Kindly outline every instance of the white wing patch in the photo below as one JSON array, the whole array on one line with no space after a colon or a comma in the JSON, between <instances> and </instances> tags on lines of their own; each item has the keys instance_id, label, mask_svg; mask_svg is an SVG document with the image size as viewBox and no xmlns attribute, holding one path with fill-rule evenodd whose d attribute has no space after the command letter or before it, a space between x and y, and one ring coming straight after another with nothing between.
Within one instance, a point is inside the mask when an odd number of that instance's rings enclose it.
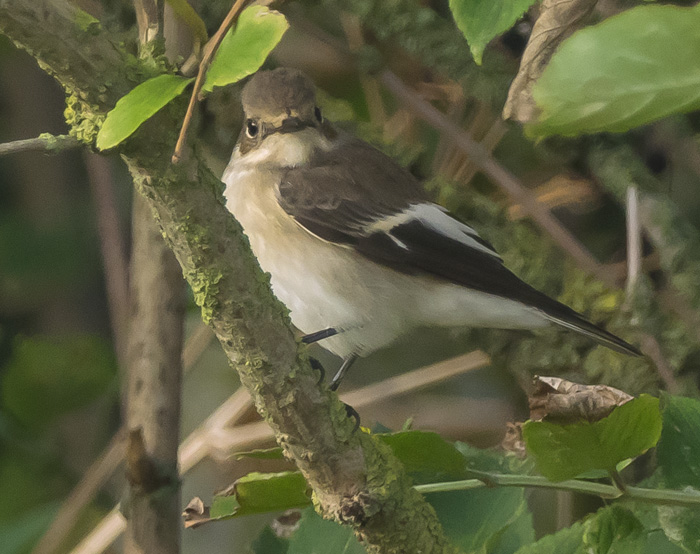
<instances>
[{"instance_id":1,"label":"white wing patch","mask_svg":"<svg viewBox=\"0 0 700 554\"><path fill-rule=\"evenodd\" d=\"M391 230L398 226L414 221L418 221L428 228L444 236L459 242L466 246L486 253L500 260L500 256L493 250L478 240L480 238L477 232L469 226L460 222L449 215L446 209L436 204L430 203L422 203L413 205L401 212L374 221L364 229L367 235L377 232L387 233L395 242L396 240L391 234Z\"/></svg>"}]
</instances>

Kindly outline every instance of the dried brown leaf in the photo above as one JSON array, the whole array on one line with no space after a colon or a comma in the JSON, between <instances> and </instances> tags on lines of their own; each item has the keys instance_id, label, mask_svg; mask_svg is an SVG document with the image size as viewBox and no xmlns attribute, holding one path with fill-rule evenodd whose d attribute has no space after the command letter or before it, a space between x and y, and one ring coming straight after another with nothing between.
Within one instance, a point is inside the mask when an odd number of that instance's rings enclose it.
<instances>
[{"instance_id":1,"label":"dried brown leaf","mask_svg":"<svg viewBox=\"0 0 700 554\"><path fill-rule=\"evenodd\" d=\"M535 24L526 48L523 54L519 71L511 85L503 111L503 118L525 123L532 121L536 116L536 106L532 96L532 88L561 42L579 28L596 5L597 0L543 0L540 9L540 15Z\"/></svg>"},{"instance_id":2,"label":"dried brown leaf","mask_svg":"<svg viewBox=\"0 0 700 554\"><path fill-rule=\"evenodd\" d=\"M594 421L600 420L610 414L614 408L630 401L634 398L623 391L604 385L583 385L555 377L542 377L536 376L533 383L534 389L529 398L530 419L536 421L544 419L560 422L572 422L581 420Z\"/></svg>"},{"instance_id":3,"label":"dried brown leaf","mask_svg":"<svg viewBox=\"0 0 700 554\"><path fill-rule=\"evenodd\" d=\"M209 507L204 505L203 501L198 497L194 497L187 505L182 514L185 528L194 528L210 521Z\"/></svg>"},{"instance_id":4,"label":"dried brown leaf","mask_svg":"<svg viewBox=\"0 0 700 554\"><path fill-rule=\"evenodd\" d=\"M524 459L527 455L525 443L522 434L522 422L508 422L506 425L506 432L501 444L501 446L505 451L513 453L520 459Z\"/></svg>"}]
</instances>

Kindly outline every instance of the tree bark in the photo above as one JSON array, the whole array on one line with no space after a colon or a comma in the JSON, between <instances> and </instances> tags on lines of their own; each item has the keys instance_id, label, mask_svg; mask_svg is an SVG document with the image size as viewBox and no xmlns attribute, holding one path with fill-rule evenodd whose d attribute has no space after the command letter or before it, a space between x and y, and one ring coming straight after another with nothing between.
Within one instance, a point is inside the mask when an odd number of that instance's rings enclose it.
<instances>
[{"instance_id":1,"label":"tree bark","mask_svg":"<svg viewBox=\"0 0 700 554\"><path fill-rule=\"evenodd\" d=\"M387 447L366 433L356 432L337 396L317 384L318 376L310 367L304 351L299 349L290 328L287 309L271 294L268 277L261 272L240 227L225 208L221 183L194 154L175 167L168 163L181 110L177 102L141 127L140 132L120 148L138 190L144 194L202 309L203 318L213 328L231 362L254 399L260 413L272 427L287 456L295 462L313 489L317 506L327 516L353 526L371 553L450 553L458 551L448 543L433 509L412 486L402 467ZM92 23L86 32L77 22L83 19L76 8L62 0L0 0L0 29L19 46L29 51L50 74L54 75L69 93L68 117L74 135L92 145L103 116L123 93L153 72L129 56Z\"/></svg>"},{"instance_id":2,"label":"tree bark","mask_svg":"<svg viewBox=\"0 0 700 554\"><path fill-rule=\"evenodd\" d=\"M179 441L182 339L185 308L183 282L179 265L166 245L152 216L151 208L140 195L135 195L133 210L130 303L131 308L128 353L128 389L126 407L126 424L129 431L126 459L130 491L125 513L128 522L125 538L124 554L177 554L180 550L181 509L177 460Z\"/></svg>"}]
</instances>

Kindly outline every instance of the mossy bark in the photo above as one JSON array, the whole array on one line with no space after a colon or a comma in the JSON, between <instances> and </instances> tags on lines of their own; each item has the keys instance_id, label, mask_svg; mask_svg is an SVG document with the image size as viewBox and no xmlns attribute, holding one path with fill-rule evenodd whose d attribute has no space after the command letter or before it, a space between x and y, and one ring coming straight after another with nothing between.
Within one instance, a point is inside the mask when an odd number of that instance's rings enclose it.
<instances>
[{"instance_id":1,"label":"mossy bark","mask_svg":"<svg viewBox=\"0 0 700 554\"><path fill-rule=\"evenodd\" d=\"M402 553L451 553L457 550L448 544L432 507L412 487L406 473L387 447L363 432L353 432L354 423L346 417L345 408L327 388L317 386L318 378L292 335L286 309L270 292L268 277L261 272L240 226L224 207L220 182L193 153L176 168L169 161L181 112L176 105L159 114L158 121L147 124L122 148L122 155L134 179L135 186L146 197L202 309L204 320L211 325L245 386L250 390L260 413L272 427L287 456L297 464L314 490L317 505L325 515L353 526L371 552ZM65 87L69 98L67 116L74 135L92 146L100 122L119 97L157 69L135 60L69 2L58 0L0 0L0 30L35 57L41 66Z\"/></svg>"}]
</instances>

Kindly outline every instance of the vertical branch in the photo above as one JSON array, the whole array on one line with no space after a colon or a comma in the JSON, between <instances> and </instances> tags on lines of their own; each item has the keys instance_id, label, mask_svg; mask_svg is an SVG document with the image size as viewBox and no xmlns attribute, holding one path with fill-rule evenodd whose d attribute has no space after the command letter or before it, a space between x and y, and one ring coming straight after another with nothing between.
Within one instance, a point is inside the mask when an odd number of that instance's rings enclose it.
<instances>
[{"instance_id":1,"label":"vertical branch","mask_svg":"<svg viewBox=\"0 0 700 554\"><path fill-rule=\"evenodd\" d=\"M86 151L84 158L90 189L97 216L97 222L103 265L110 320L116 354L121 370L125 369L126 340L128 320L128 264L122 230L120 225L109 162L106 158Z\"/></svg>"},{"instance_id":2,"label":"vertical branch","mask_svg":"<svg viewBox=\"0 0 700 554\"><path fill-rule=\"evenodd\" d=\"M129 435L127 450L127 474L131 487L126 512L128 522L124 553L129 554L175 554L179 552L180 518L179 486L177 464L180 412L181 358L184 305L183 282L180 268L172 253L167 247L153 218L152 212L139 193L134 195L131 285L131 322L128 353L128 385L126 418Z\"/></svg>"},{"instance_id":3,"label":"vertical branch","mask_svg":"<svg viewBox=\"0 0 700 554\"><path fill-rule=\"evenodd\" d=\"M184 295L182 274L178 262L165 243L147 201L136 190L133 203L130 307L131 323L128 348L128 374L126 410L128 437L126 456L127 477L130 483L129 498L125 511L127 521L124 554L178 554L180 550L180 491L177 459L179 442L182 363L182 340L184 324ZM138 22L142 55L148 56L148 42L164 36L163 0L135 0L135 9L142 14Z\"/></svg>"},{"instance_id":4,"label":"vertical branch","mask_svg":"<svg viewBox=\"0 0 700 554\"><path fill-rule=\"evenodd\" d=\"M631 186L627 188L626 205L627 247L627 271L626 294L629 303L634 294L641 270L642 254L641 225L639 215L639 207L638 190L636 186Z\"/></svg>"}]
</instances>

